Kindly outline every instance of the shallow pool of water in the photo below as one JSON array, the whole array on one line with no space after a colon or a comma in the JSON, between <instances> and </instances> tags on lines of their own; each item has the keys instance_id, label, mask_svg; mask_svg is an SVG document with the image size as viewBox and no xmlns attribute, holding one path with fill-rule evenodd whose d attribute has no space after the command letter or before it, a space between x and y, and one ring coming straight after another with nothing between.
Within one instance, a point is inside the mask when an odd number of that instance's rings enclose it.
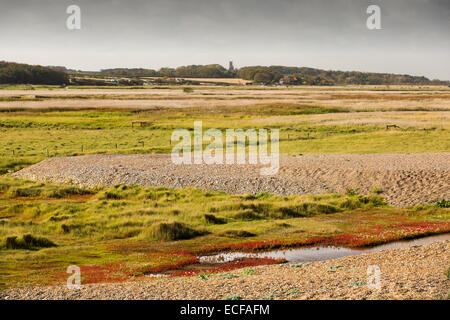
<instances>
[{"instance_id":1,"label":"shallow pool of water","mask_svg":"<svg viewBox=\"0 0 450 320\"><path fill-rule=\"evenodd\" d=\"M450 233L431 236L410 240L392 242L390 243L373 247L360 249L354 249L330 246L326 247L314 247L291 249L276 250L272 251L257 253L249 253L239 252L223 253L215 255L203 256L199 257L200 263L220 263L231 262L238 259L247 258L263 258L284 259L290 262L306 262L328 260L348 256L380 251L382 250L398 248L410 246L427 244L429 243L450 240Z\"/></svg>"}]
</instances>

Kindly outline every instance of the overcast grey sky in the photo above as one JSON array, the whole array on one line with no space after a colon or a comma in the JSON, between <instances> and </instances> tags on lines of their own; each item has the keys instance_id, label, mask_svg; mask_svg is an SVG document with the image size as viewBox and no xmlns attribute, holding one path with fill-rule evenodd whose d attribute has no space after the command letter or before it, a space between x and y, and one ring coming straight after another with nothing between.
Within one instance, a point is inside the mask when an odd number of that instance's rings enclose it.
<instances>
[{"instance_id":1,"label":"overcast grey sky","mask_svg":"<svg viewBox=\"0 0 450 320\"><path fill-rule=\"evenodd\" d=\"M450 0L214 0L0 0L0 60L47 65L63 65L70 68L89 70L117 67L140 67L158 69L165 66L175 67L181 65L219 63L225 66L231 59L237 67L248 65L274 65L305 66L336 70L351 70L422 75L434 79L450 80ZM68 30L66 26L66 8L73 3L80 6L82 14L82 30ZM367 16L366 10L369 4L378 4L381 8L382 30L368 30L366 26Z\"/></svg>"}]
</instances>

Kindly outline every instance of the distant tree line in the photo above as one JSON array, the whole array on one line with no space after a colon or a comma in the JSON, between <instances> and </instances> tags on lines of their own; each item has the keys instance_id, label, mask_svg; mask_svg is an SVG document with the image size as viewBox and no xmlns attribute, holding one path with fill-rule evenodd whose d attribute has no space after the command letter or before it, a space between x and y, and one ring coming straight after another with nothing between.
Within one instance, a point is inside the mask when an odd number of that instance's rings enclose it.
<instances>
[{"instance_id":1,"label":"distant tree line","mask_svg":"<svg viewBox=\"0 0 450 320\"><path fill-rule=\"evenodd\" d=\"M114 69L105 69L100 72L102 75L116 77L152 77L159 76L157 72L156 71L151 69L133 68L130 69L126 68L116 68Z\"/></svg>"},{"instance_id":2,"label":"distant tree line","mask_svg":"<svg viewBox=\"0 0 450 320\"><path fill-rule=\"evenodd\" d=\"M158 70L138 68L126 68L104 69L99 72L93 71L88 72L71 70L61 67L47 67L6 62L2 61L0 65L0 84L38 84L59 85L66 84L91 85L144 85L142 78L149 77L172 78L216 78L239 78L265 84L312 85L403 85L407 84L414 85L449 85L450 81L430 80L425 77L421 77L406 75L349 71L337 71L325 70L303 67L271 66L250 66L229 70L218 64L181 66L176 68L162 68ZM152 81L158 82L158 78Z\"/></svg>"},{"instance_id":3,"label":"distant tree line","mask_svg":"<svg viewBox=\"0 0 450 320\"><path fill-rule=\"evenodd\" d=\"M250 66L239 69L237 73L237 77L247 80L252 80L256 82L269 84L281 82L288 84L321 85L394 85L407 84L416 85L439 84L448 84L448 82L436 80L430 80L425 77L419 77L415 76L381 73L374 73L350 71L335 71L325 70L303 67L296 67L274 66L267 67L257 66Z\"/></svg>"},{"instance_id":4,"label":"distant tree line","mask_svg":"<svg viewBox=\"0 0 450 320\"><path fill-rule=\"evenodd\" d=\"M32 65L22 64L0 61L0 84L35 84L58 85L69 84L69 78L66 72L61 69L50 68L36 65Z\"/></svg>"},{"instance_id":5,"label":"distant tree line","mask_svg":"<svg viewBox=\"0 0 450 320\"><path fill-rule=\"evenodd\" d=\"M235 76L235 73L226 69L218 64L211 64L209 65L197 65L181 66L177 68L162 68L157 71L152 69L128 69L124 68L110 69L103 69L100 73L105 76L126 77L167 77L190 78L231 78Z\"/></svg>"},{"instance_id":6,"label":"distant tree line","mask_svg":"<svg viewBox=\"0 0 450 320\"><path fill-rule=\"evenodd\" d=\"M425 77L421 77L406 75L379 73L374 73L351 71L334 71L303 67L271 66L251 66L245 67L235 70L228 70L218 64L212 64L208 65L196 65L182 66L175 68L162 68L158 70L148 69L111 69L101 70L100 74L105 76L126 77L130 78L149 77L190 78L239 78L247 80L252 80L257 83L272 84L279 83L297 85L399 85L403 84L420 85L426 85L435 84L448 85L447 81L431 80Z\"/></svg>"}]
</instances>

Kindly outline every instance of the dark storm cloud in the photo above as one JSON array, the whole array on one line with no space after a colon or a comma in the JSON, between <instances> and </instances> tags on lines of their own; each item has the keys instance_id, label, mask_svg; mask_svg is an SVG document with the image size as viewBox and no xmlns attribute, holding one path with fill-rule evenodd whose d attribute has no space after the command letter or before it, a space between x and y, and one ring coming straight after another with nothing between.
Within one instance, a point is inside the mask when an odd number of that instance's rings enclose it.
<instances>
[{"instance_id":1,"label":"dark storm cloud","mask_svg":"<svg viewBox=\"0 0 450 320\"><path fill-rule=\"evenodd\" d=\"M8 1L0 0L0 59L46 64L61 64L71 67L93 69L118 66L158 68L162 66L175 66L184 64L225 63L230 59L234 60L236 65L273 64L308 66L337 69L405 73L424 75L434 78L450 79L450 50L448 31L450 27L450 1L446 0L317 0L313 1L291 0L118 0L42 0L38 1L24 0ZM66 9L69 4L78 4L82 10L82 30L70 31L65 28ZM366 7L371 4L380 5L382 12L382 30L369 31L366 27Z\"/></svg>"}]
</instances>

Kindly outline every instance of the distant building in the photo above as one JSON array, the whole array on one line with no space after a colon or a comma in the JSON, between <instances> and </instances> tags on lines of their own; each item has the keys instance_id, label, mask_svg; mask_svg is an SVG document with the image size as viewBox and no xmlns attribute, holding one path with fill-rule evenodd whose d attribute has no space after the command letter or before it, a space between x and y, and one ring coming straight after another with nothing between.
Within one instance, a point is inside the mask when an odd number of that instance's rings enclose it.
<instances>
[{"instance_id":1,"label":"distant building","mask_svg":"<svg viewBox=\"0 0 450 320\"><path fill-rule=\"evenodd\" d=\"M234 72L234 68L232 60L231 62L230 60L229 65L228 71L232 72L233 70Z\"/></svg>"}]
</instances>

